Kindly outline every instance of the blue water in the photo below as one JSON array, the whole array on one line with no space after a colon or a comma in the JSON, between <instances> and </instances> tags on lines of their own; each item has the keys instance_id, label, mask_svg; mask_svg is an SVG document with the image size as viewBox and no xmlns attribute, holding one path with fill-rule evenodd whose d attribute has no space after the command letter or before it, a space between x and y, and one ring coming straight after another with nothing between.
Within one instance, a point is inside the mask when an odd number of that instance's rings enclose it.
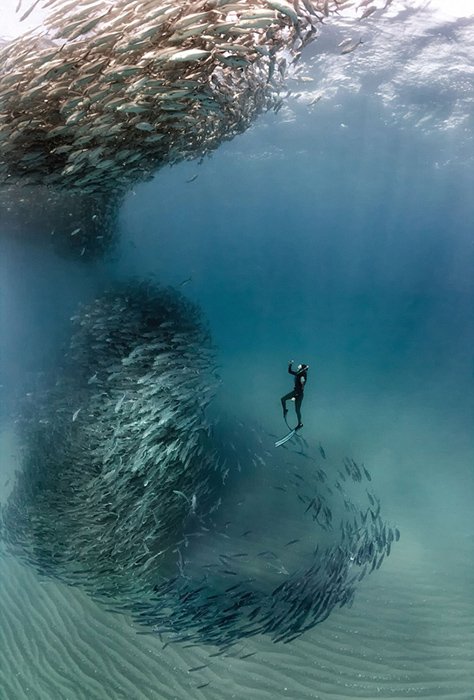
<instances>
[{"instance_id":1,"label":"blue water","mask_svg":"<svg viewBox=\"0 0 474 700\"><path fill-rule=\"evenodd\" d=\"M274 383L287 358L297 357L312 364L313 391L318 394L341 392L417 392L428 404L441 404L461 421L473 399L466 386L472 376L473 302L474 291L472 230L474 177L470 165L436 166L447 139L436 134L424 139L417 132L382 123L372 99L360 97L343 106L347 129L334 122L330 109L308 116L303 109L292 124L282 125L272 116L264 118L253 130L227 146L201 165L187 164L159 174L153 183L138 189L125 203L122 218L121 270L156 273L161 280L175 284L192 277L183 289L200 303L207 313L225 365L233 368L261 399ZM185 180L197 172L199 178L190 184Z\"/></svg>"},{"instance_id":2,"label":"blue water","mask_svg":"<svg viewBox=\"0 0 474 700\"><path fill-rule=\"evenodd\" d=\"M1 379L5 397L51 363L68 333L68 320L80 301L89 301L108 279L136 275L176 286L200 305L210 323L223 381L218 401L238 417L277 434L285 432L278 398L290 388L286 367L288 359L311 364L303 410L304 434L309 442L356 455L371 467L388 516L397 521L405 537L405 550L400 559L448 581L431 593L447 599L434 608L441 613L450 606L449 580L458 582L467 617L472 611L472 498L474 494L474 356L474 197L474 145L464 129L423 130L412 123L400 124L370 91L320 102L314 111L293 100L291 120L275 114L263 116L251 130L219 149L211 158L166 169L128 195L120 215L120 243L111 260L90 265L59 260L50 252L1 240ZM470 656L462 660L463 638L450 650L463 663L462 692L444 685L437 698L469 697ZM340 688L336 679L332 688L317 689L308 665L298 672L306 692L295 690L289 697L329 697ZM248 697L275 697L276 685L251 683ZM427 691L395 690L389 697L436 697L427 674ZM410 627L409 611L416 598L395 604ZM105 681L95 697L123 697ZM145 691L147 697L186 697L185 692ZM374 686L367 689L344 697L379 697ZM299 667L298 647L288 651L290 669ZM396 599L388 579L378 596ZM411 629L415 647L426 639L426 632ZM394 578L398 567L396 558L389 563ZM235 697L221 688L219 697ZM86 697L77 690L66 697ZM352 625L349 611L343 625ZM394 653L403 651L400 639ZM374 603L366 593L368 609Z\"/></svg>"}]
</instances>

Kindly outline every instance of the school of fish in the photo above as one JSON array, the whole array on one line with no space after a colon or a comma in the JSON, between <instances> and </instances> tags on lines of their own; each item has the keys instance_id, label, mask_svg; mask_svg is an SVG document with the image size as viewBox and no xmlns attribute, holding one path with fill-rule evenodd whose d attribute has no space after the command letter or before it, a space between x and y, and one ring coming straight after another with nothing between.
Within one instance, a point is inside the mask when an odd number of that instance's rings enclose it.
<instances>
[{"instance_id":1,"label":"school of fish","mask_svg":"<svg viewBox=\"0 0 474 700\"><path fill-rule=\"evenodd\" d=\"M315 453L299 435L278 452L273 437L212 411L219 379L209 330L198 309L175 290L133 280L110 289L73 317L70 343L55 372L23 401L17 422L23 457L11 496L1 512L0 538L9 551L44 575L80 587L115 611L130 613L143 629L179 643L216 645L215 655L230 653L238 641L263 633L287 643L325 619L336 606L352 605L358 582L381 566L401 534L382 520L380 501L370 488L371 473L351 459L329 461L321 444ZM134 184L150 179L160 167L211 153L220 143L244 131L262 111L281 108L285 77L326 18L352 3L338 0L206 0L187 2L148 0L38 0L50 12L43 28L0 46L0 208L8 215L22 210L34 229L42 206L56 211L50 239L56 250L88 259L107 250L115 237L117 215L123 196ZM340 53L351 53L361 41L346 40ZM363 1L361 20L377 9Z\"/></svg>"},{"instance_id":2,"label":"school of fish","mask_svg":"<svg viewBox=\"0 0 474 700\"><path fill-rule=\"evenodd\" d=\"M297 62L304 47L316 37L323 21L355 3L350 0L80 0L39 0L21 14L24 19L39 4L48 14L40 30L30 31L0 47L0 185L10 189L0 197L0 209L5 209L3 201L14 196L16 187L46 186L51 206L64 190L85 194L83 211L55 230L55 246L60 235L66 240L57 246L87 259L107 249L106 241L113 240L116 216L101 215L103 202L112 197L118 207L125 193L137 183L150 180L159 168L187 159L200 159L247 128L261 112L282 107L285 80L289 70ZM362 20L377 8L361 1ZM360 43L350 40L341 51L350 52ZM26 196L32 202L35 193L29 190Z\"/></svg>"},{"instance_id":3,"label":"school of fish","mask_svg":"<svg viewBox=\"0 0 474 700\"><path fill-rule=\"evenodd\" d=\"M89 571L93 577L103 577L103 585L113 587L130 575L149 568L166 551L187 506L177 490L191 491L201 500L207 470L216 465L207 443L209 430L204 413L217 380L207 377L213 360L208 329L200 323L197 309L176 293L143 283L110 291L72 320L74 331L61 370L48 387L25 405L19 427L26 449L22 471L8 510L12 546L16 540L23 554L66 581Z\"/></svg>"},{"instance_id":4,"label":"school of fish","mask_svg":"<svg viewBox=\"0 0 474 700\"><path fill-rule=\"evenodd\" d=\"M274 437L242 424L215 407L219 377L210 332L198 308L177 291L148 281L127 281L108 290L73 316L71 338L60 363L23 402L17 421L22 460L10 498L1 511L1 540L8 551L44 575L81 588L112 610L131 614L143 630L163 636L163 642L215 645L214 654L230 653L236 643L259 634L269 634L274 641L289 642L328 617L334 608L352 604L358 582L380 567L400 533L382 520L380 502L371 488L371 473L352 459L330 460L321 444L314 451L300 435L282 448L274 448Z\"/></svg>"}]
</instances>

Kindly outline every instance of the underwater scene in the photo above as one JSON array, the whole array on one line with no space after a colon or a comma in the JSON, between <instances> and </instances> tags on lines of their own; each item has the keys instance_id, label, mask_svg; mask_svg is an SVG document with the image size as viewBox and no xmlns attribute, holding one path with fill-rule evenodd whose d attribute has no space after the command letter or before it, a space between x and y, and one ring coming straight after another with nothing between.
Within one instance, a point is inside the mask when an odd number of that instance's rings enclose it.
<instances>
[{"instance_id":1,"label":"underwater scene","mask_svg":"<svg viewBox=\"0 0 474 700\"><path fill-rule=\"evenodd\" d=\"M0 700L297 700L406 699L474 700L474 9L467 0L1 0L0 41Z\"/></svg>"}]
</instances>

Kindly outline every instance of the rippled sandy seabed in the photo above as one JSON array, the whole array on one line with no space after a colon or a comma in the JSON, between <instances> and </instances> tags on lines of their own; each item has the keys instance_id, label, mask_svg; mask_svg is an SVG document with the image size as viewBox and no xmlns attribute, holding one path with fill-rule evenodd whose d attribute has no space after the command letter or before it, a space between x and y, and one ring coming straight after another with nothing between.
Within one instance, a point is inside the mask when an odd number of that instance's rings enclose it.
<instances>
[{"instance_id":1,"label":"rippled sandy seabed","mask_svg":"<svg viewBox=\"0 0 474 700\"><path fill-rule=\"evenodd\" d=\"M472 700L474 696L473 351L474 344L473 105L474 15L464 1L343 3L273 1L200 3L195 18L187 2L134 2L135 28L118 31L126 3L40 2L37 6L7 1L5 5L5 47L56 11L52 30L33 45L57 66L42 74L24 43L0 79L0 502L4 516L0 554L0 700L79 700L258 699L277 698L334 700L355 698ZM211 587L235 583L226 554L245 547L242 582L276 595L276 588L298 569L311 590L309 551L327 540L309 516L316 468L327 469L336 534L339 530L339 493L345 493L346 533L365 532L353 515L378 502L384 523L401 534L372 573L356 583L353 605L336 606L326 619L288 643L274 643L270 632L239 638L229 647L205 643L205 633L187 643L138 622L133 614L115 612L121 595L98 603L91 594L103 575L100 559L87 558L87 522L82 525L77 571L57 518L56 541L48 547L43 513L69 511L69 499L49 474L49 503L40 500L53 460L86 470L70 482L83 493L80 508L95 534L92 548L122 572L116 578L137 596L151 593L149 560L127 550L127 536L149 535L128 469L140 471L139 459L108 441L103 456L97 431L133 414L136 399L141 413L166 404L181 430L156 417L159 464L173 464L172 438L181 456L199 432L190 452L191 475L177 462L157 523L168 539L145 544L166 575L212 597ZM184 301L183 324L189 309L199 309L211 333L216 367L197 357L178 363L194 333L155 352L176 354L160 378L134 365L138 379L121 390L122 362L110 367L102 346L84 343L77 356L98 367L82 388L63 356L71 341L71 317L90 323L90 305L112 286L132 279L172 286ZM295 440L276 450L274 443L285 431L278 398L290 388L286 362L291 358L311 364L303 409L305 443ZM107 498L121 508L126 528L99 530L101 491L87 497L88 459L104 465ZM92 89L67 82L94 75L103 57L87 47L107 21L116 22L102 43L122 57ZM154 45L153 67L146 24L138 22L141 5L147 11L167 6L170 18L159 25L168 45ZM343 457L365 464L370 474L347 497ZM224 554L221 578L192 579L217 553ZM148 455L146 479L157 478L144 439L134 432L136 454ZM75 73L66 81L59 44L50 45L53 28ZM345 533L340 541L340 577L350 576ZM319 566L330 598L332 571L323 555ZM211 368L216 399L199 396ZM63 21L60 6L81 15L77 25ZM169 530L199 531L196 545ZM198 408L184 378L192 366ZM152 337L142 329L130 331L133 343ZM115 487L111 475L119 463L124 481ZM277 552L268 559L259 558L259 548ZM92 22L85 39L80 33L83 22ZM35 434L35 406L42 411ZM91 466L91 484L101 484Z\"/></svg>"},{"instance_id":2,"label":"rippled sandy seabed","mask_svg":"<svg viewBox=\"0 0 474 700\"><path fill-rule=\"evenodd\" d=\"M421 511L412 522L404 527L403 506L396 514L404 533L404 544L387 564L359 590L352 610L335 612L324 623L288 645L274 645L261 637L238 646L228 656L209 658L209 648L182 649L179 644L165 647L154 635L138 636L139 627L121 617L105 611L76 590L42 580L12 560L2 559L2 688L7 698L230 698L234 697L345 698L470 698L473 659L472 546L468 519L457 527L446 511ZM418 532L417 524L438 523L432 532ZM445 534L438 521L445 517L450 531ZM237 657L252 652L257 654L242 660ZM195 672L187 670L206 664L206 668Z\"/></svg>"}]
</instances>

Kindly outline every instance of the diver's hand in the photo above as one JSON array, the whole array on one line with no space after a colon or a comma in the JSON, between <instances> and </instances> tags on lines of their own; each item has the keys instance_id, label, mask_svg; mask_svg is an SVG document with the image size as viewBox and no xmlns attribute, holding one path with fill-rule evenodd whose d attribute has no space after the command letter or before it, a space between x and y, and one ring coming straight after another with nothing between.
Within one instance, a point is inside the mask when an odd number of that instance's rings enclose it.
<instances>
[{"instance_id":1,"label":"diver's hand","mask_svg":"<svg viewBox=\"0 0 474 700\"><path fill-rule=\"evenodd\" d=\"M290 360L289 363L289 365L292 365L294 362L294 360Z\"/></svg>"}]
</instances>

